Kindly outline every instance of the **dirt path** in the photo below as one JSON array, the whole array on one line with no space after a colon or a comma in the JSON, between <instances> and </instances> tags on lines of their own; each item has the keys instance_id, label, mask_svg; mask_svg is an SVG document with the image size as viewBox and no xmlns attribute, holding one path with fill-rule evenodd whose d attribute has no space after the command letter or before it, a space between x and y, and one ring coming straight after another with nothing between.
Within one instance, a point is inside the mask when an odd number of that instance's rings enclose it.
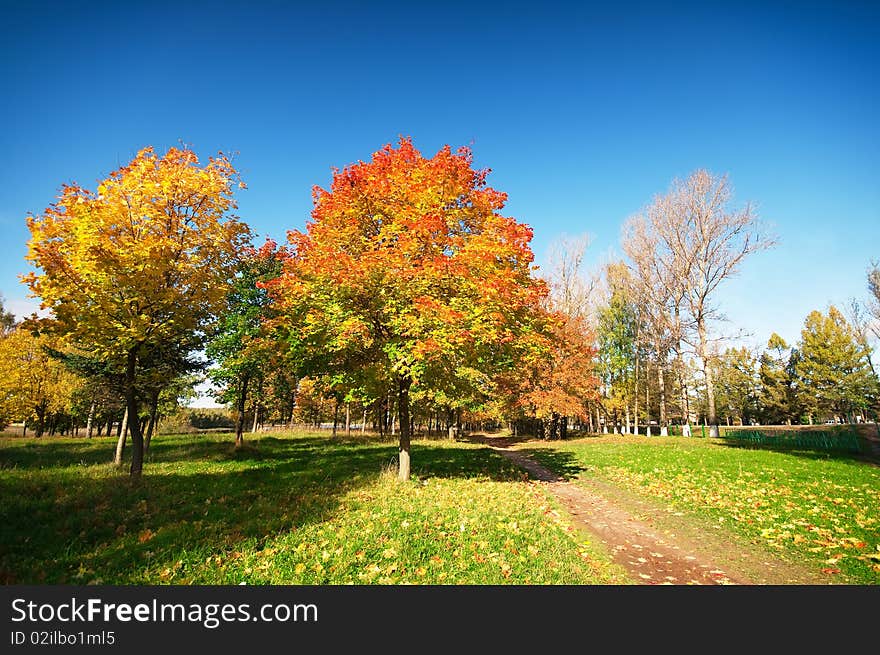
<instances>
[{"instance_id":1,"label":"dirt path","mask_svg":"<svg viewBox=\"0 0 880 655\"><path fill-rule=\"evenodd\" d=\"M663 508L596 480L583 480L576 483L567 482L525 454L510 448L511 442L487 437L474 436L471 440L487 445L528 472L531 478L546 487L561 503L571 515L575 525L601 541L612 555L614 561L626 569L638 584L704 585L744 585L829 584L828 580L811 571L780 560L748 543L737 539L726 533L713 534L710 528L696 524L682 513Z\"/></svg>"}]
</instances>

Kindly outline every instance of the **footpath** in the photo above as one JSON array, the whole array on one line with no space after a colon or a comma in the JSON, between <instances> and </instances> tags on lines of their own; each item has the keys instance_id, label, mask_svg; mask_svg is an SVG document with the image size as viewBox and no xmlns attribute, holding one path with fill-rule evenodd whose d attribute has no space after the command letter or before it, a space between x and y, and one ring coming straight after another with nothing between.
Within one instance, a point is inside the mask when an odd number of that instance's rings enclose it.
<instances>
[{"instance_id":1,"label":"footpath","mask_svg":"<svg viewBox=\"0 0 880 655\"><path fill-rule=\"evenodd\" d=\"M731 542L730 535L708 533L706 529L692 524L682 515L638 499L598 480L580 480L576 483L565 480L527 455L512 448L511 441L473 434L468 439L488 446L526 471L532 480L545 487L567 510L576 526L603 543L615 562L627 570L635 583L653 585L741 585L828 584L828 580L811 571L778 559L750 544Z\"/></svg>"}]
</instances>

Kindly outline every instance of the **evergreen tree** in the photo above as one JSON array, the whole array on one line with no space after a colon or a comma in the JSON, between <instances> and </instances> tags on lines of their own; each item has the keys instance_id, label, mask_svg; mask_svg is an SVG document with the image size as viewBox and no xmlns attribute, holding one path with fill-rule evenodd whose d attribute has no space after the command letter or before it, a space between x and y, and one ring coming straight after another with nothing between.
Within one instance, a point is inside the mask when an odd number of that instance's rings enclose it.
<instances>
[{"instance_id":1,"label":"evergreen tree","mask_svg":"<svg viewBox=\"0 0 880 655\"><path fill-rule=\"evenodd\" d=\"M789 368L790 357L788 353L789 346L782 337L773 332L768 342L767 347L760 359L759 374L760 381L759 402L761 421L766 424L774 424L791 423L794 404L791 372Z\"/></svg>"},{"instance_id":2,"label":"evergreen tree","mask_svg":"<svg viewBox=\"0 0 880 655\"><path fill-rule=\"evenodd\" d=\"M827 316L815 310L806 319L799 347L800 356L796 368L799 385L799 399L810 416L821 419L840 418L853 422L856 414L862 413L875 403L879 383L869 368L866 348L859 342L850 325L835 307L831 305Z\"/></svg>"}]
</instances>

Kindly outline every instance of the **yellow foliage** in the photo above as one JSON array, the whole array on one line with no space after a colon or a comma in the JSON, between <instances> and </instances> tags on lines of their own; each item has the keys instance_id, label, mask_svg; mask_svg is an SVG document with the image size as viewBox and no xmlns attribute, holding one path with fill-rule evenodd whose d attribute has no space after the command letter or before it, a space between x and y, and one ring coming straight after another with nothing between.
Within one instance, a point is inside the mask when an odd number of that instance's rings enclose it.
<instances>
[{"instance_id":1,"label":"yellow foliage","mask_svg":"<svg viewBox=\"0 0 880 655\"><path fill-rule=\"evenodd\" d=\"M143 343L161 343L198 328L219 311L227 290L226 284L238 249L250 232L245 224L226 214L236 206L231 193L237 174L226 157L213 158L202 168L192 150L172 148L161 159L149 147L140 151L131 163L117 170L98 185L96 194L75 185L64 186L57 202L40 215L27 217L31 236L26 257L39 271L22 278L42 301L42 307L52 310L58 329L102 359L118 356Z\"/></svg>"},{"instance_id":2,"label":"yellow foliage","mask_svg":"<svg viewBox=\"0 0 880 655\"><path fill-rule=\"evenodd\" d=\"M58 348L58 343L46 336L36 336L27 329L19 328L0 339L0 417L16 420L39 421L41 416L69 410L73 394L81 384L80 379L69 371L57 360L49 356L46 347Z\"/></svg>"}]
</instances>

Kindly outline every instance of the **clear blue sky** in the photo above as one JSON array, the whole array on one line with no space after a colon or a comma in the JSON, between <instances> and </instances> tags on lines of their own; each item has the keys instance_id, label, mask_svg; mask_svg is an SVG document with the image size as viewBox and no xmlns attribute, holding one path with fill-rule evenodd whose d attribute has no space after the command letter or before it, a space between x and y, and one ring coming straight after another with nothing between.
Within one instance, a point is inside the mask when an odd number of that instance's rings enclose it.
<instances>
[{"instance_id":1,"label":"clear blue sky","mask_svg":"<svg viewBox=\"0 0 880 655\"><path fill-rule=\"evenodd\" d=\"M17 276L25 271L26 215L52 203L62 183L75 181L90 188L147 144L161 151L183 140L204 157L220 150L233 153L249 189L239 194L240 214L260 235L282 240L287 229L302 227L311 209L311 186L329 183L331 167L348 165L406 134L429 156L444 144L472 146L478 166L491 168L490 184L510 194L507 213L534 227L537 262L546 265L546 247L562 234L593 234L589 266L617 252L622 221L696 167L730 175L738 201L752 200L780 237L781 245L746 262L741 277L722 287L720 301L734 328L747 329L759 343L773 331L795 341L808 311L867 296L865 273L871 259L880 258L877 234L880 223L880 11L878 3L745 2L701 3L417 2L53 2L0 0L3 19L0 29L0 234L4 248L0 264L0 292L19 315L34 308Z\"/></svg>"}]
</instances>

